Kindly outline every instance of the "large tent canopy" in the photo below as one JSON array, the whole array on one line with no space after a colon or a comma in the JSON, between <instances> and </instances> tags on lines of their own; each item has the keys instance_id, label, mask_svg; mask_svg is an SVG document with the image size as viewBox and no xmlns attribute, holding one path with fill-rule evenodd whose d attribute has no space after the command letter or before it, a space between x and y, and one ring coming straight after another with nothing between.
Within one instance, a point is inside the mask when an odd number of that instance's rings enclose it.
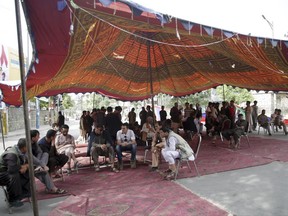
<instances>
[{"instance_id":1,"label":"large tent canopy","mask_svg":"<svg viewBox=\"0 0 288 216\"><path fill-rule=\"evenodd\" d=\"M282 41L274 39L254 37L211 27L175 18L159 13L127 0L118 1L106 0L77 0L73 1L53 0L46 1L32 0L24 0L23 5L34 48L34 58L27 76L27 89L28 97L39 96L50 96L64 93L97 92L112 98L123 100L140 100L148 98L159 93L163 93L175 96L182 96L194 93L224 84L250 89L272 91L288 91L288 41ZM3 95L3 101L12 105L21 105L21 89L17 86L0 84Z\"/></svg>"}]
</instances>

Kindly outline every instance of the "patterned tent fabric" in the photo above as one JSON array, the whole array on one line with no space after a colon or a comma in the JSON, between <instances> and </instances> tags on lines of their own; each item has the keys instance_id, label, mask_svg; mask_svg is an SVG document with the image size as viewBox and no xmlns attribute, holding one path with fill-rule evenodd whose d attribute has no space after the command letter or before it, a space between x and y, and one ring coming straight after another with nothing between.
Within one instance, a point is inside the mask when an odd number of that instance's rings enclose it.
<instances>
[{"instance_id":1,"label":"patterned tent fabric","mask_svg":"<svg viewBox=\"0 0 288 216\"><path fill-rule=\"evenodd\" d=\"M31 24L31 31L35 45L35 61L33 65L35 72L30 71L27 78L27 89L28 97L39 96L49 96L66 92L98 92L112 98L124 100L140 100L151 97L151 94L165 93L176 96L181 96L191 94L223 84L258 90L288 91L288 42L242 35L235 33L178 19L172 19L158 13L150 13L137 9L137 16L130 10L134 11L132 3L105 1L110 6L104 7L100 2L92 0L83 1L79 0L66 4L61 1L52 0L48 1L26 0L23 5L28 9L26 15ZM0 84L4 97L4 102L15 105L21 105L20 90L7 85ZM70 30L73 23L73 32ZM151 89L151 80L153 84Z\"/></svg>"}]
</instances>

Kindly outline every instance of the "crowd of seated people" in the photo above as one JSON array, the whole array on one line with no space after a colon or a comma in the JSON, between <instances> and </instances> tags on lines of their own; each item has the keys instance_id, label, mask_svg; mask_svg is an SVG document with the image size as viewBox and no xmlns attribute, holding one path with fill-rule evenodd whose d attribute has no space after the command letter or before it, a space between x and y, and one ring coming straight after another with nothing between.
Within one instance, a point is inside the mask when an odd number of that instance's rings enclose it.
<instances>
[{"instance_id":1,"label":"crowd of seated people","mask_svg":"<svg viewBox=\"0 0 288 216\"><path fill-rule=\"evenodd\" d=\"M193 151L185 139L179 135L179 127L183 127L185 133L202 134L203 126L201 122L202 116L202 107L197 103L195 108L192 104L186 103L183 110L176 102L170 111L171 119L167 118L167 113L162 105L160 112L161 121L157 122L150 106L143 107L141 112L139 113L141 124L136 121L136 113L133 107L128 115L129 123L122 123L121 107L95 109L90 113L85 111L80 119L80 133L84 137L84 141L88 140L87 156L91 156L94 163L94 167L96 172L100 171L100 166L99 157L109 158L109 163L112 172L116 173L124 169L123 153L128 152L131 154L130 159L130 165L133 170L137 167L136 157L137 151L138 139L149 141L152 157L152 163L149 171L153 172L158 170L161 157L168 163L168 168L165 172L164 178L168 180L173 179L176 171L175 160L179 158L191 159L192 161L194 156ZM61 173L58 171L67 163L67 174L81 166L75 154L76 148L74 137L69 132L69 126L63 123L60 128L56 122L47 132L44 137L40 138L40 133L36 130L31 130L31 142L35 177L39 179L45 186L45 192L59 194L66 193L66 190L58 188L53 182L53 178L58 177ZM245 116L242 114L238 114L236 119L236 107L233 100L229 102L223 102L222 104L209 102L206 111L206 118L205 125L207 134L213 137L213 142L220 131L224 138L229 141L231 148L238 148L240 139L242 135L255 129L255 125L262 127L271 135L271 126L277 130L283 128L284 133L287 134L287 129L280 109L276 109L269 119L264 110L255 118L258 109L256 100L252 107L247 100L245 111ZM30 188L27 186L29 181L28 173L26 140L21 138L15 146L6 150L0 157L0 185L5 185L9 194L9 201L11 205L17 207L23 205L20 199L30 196ZM230 126L223 129L224 122L228 122ZM73 159L73 167L70 165Z\"/></svg>"}]
</instances>

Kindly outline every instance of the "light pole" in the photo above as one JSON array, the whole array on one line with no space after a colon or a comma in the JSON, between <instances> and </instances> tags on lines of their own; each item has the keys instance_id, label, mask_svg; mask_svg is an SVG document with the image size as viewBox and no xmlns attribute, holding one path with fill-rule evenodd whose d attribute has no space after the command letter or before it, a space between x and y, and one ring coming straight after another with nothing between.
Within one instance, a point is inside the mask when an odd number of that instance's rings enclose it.
<instances>
[{"instance_id":1,"label":"light pole","mask_svg":"<svg viewBox=\"0 0 288 216\"><path fill-rule=\"evenodd\" d=\"M274 39L274 27L273 22L270 22L263 14L262 17L269 25L272 31L272 42ZM272 100L274 101L272 102L273 106L271 107L271 111L272 113L275 108L276 108L277 102L277 95L274 91L272 94L273 98Z\"/></svg>"},{"instance_id":2,"label":"light pole","mask_svg":"<svg viewBox=\"0 0 288 216\"><path fill-rule=\"evenodd\" d=\"M272 31L272 39L274 39L274 27L273 22L270 22L263 14L262 17L269 25Z\"/></svg>"}]
</instances>

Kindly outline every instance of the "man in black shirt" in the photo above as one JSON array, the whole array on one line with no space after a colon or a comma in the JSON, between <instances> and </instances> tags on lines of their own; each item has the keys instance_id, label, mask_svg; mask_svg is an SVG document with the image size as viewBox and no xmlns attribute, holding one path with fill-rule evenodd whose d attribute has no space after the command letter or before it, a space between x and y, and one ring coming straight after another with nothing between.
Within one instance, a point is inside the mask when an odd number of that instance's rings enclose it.
<instances>
[{"instance_id":1,"label":"man in black shirt","mask_svg":"<svg viewBox=\"0 0 288 216\"><path fill-rule=\"evenodd\" d=\"M32 196L30 194L30 189L28 169L28 160L26 154L27 150L26 145L26 138L22 138L18 140L18 144L12 147L6 149L4 153L0 157L0 185L6 186L8 191L9 201L10 206L15 207L19 207L23 205L23 202L21 202L21 199Z\"/></svg>"},{"instance_id":2,"label":"man in black shirt","mask_svg":"<svg viewBox=\"0 0 288 216\"><path fill-rule=\"evenodd\" d=\"M63 116L61 111L58 112L58 117L57 122L59 129L62 127L63 124L64 126L65 120L64 114Z\"/></svg>"},{"instance_id":3,"label":"man in black shirt","mask_svg":"<svg viewBox=\"0 0 288 216\"><path fill-rule=\"evenodd\" d=\"M66 164L68 160L68 156L67 156L64 154L58 154L54 144L55 143L56 135L57 132L55 130L51 129L47 131L46 136L39 140L38 143L43 152L44 153L48 153L49 155L48 164L47 164L49 168L49 173L51 174L56 171L57 168L61 168L62 167Z\"/></svg>"},{"instance_id":4,"label":"man in black shirt","mask_svg":"<svg viewBox=\"0 0 288 216\"><path fill-rule=\"evenodd\" d=\"M164 106L161 106L161 109L159 113L160 115L160 121L163 123L167 118L167 113L164 109Z\"/></svg>"}]
</instances>

